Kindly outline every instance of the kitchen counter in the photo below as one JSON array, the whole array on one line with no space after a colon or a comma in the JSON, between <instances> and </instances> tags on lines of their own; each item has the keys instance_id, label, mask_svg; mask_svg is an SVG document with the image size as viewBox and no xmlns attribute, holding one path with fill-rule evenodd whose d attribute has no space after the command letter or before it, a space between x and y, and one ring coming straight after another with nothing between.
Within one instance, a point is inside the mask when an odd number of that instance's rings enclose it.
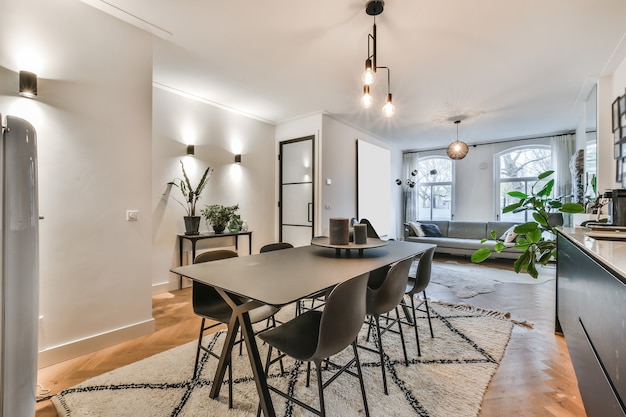
<instances>
[{"instance_id":1,"label":"kitchen counter","mask_svg":"<svg viewBox=\"0 0 626 417\"><path fill-rule=\"evenodd\" d=\"M557 269L556 330L564 334L577 378L579 388L588 416L626 417L626 382L626 240L613 240L595 239L588 236L589 229L577 228L559 228L557 238Z\"/></svg>"}]
</instances>

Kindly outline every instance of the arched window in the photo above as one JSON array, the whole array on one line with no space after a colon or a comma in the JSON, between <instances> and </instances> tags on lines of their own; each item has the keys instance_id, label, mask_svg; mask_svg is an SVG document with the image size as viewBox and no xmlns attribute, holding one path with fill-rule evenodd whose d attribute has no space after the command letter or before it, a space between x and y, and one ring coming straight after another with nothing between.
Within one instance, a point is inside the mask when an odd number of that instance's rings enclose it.
<instances>
[{"instance_id":1,"label":"arched window","mask_svg":"<svg viewBox=\"0 0 626 417\"><path fill-rule=\"evenodd\" d=\"M518 147L506 150L494 156L496 201L496 219L501 221L526 222L531 220L527 211L515 213L502 213L503 208L518 201L507 194L511 191L520 191L524 193L529 193L530 189L536 180L539 174L552 169L552 156L551 147L546 145L531 145L533 146Z\"/></svg>"},{"instance_id":2,"label":"arched window","mask_svg":"<svg viewBox=\"0 0 626 417\"><path fill-rule=\"evenodd\" d=\"M452 161L448 158L436 156L434 157L426 157L418 159L417 179L416 180L418 220L451 220L452 215L453 197L452 181L453 177L453 166Z\"/></svg>"}]
</instances>

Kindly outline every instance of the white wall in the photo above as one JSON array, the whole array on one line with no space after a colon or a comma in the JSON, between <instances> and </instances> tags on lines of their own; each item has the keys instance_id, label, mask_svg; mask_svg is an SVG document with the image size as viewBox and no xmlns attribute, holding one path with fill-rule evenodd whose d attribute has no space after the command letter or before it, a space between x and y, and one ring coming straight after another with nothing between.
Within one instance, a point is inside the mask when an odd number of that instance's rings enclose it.
<instances>
[{"instance_id":1,"label":"white wall","mask_svg":"<svg viewBox=\"0 0 626 417\"><path fill-rule=\"evenodd\" d=\"M275 241L275 200L272 187L276 162L274 143L275 127L156 87L153 94L153 149L152 190L153 236L152 285L155 293L178 288L178 276L168 272L171 267L178 265L178 249L176 235L184 232L183 217L186 211L174 199L182 200L177 188L172 188L168 194L167 182L183 176L178 162L182 159L194 187L207 166L211 166L214 171L197 206L198 211L208 204L239 205L239 215L246 220L252 233L253 253L257 253L260 246ZM198 244L198 250L215 247L233 246L233 238L202 240ZM248 255L248 237L239 238L239 256ZM186 156L186 143L195 144L195 157ZM234 164L234 154L242 154L242 164ZM199 231L206 231L207 227L203 217ZM188 240L184 249L191 250Z\"/></svg>"},{"instance_id":2,"label":"white wall","mask_svg":"<svg viewBox=\"0 0 626 417\"><path fill-rule=\"evenodd\" d=\"M356 140L359 139L382 147L391 151L391 178L394 179L400 176L401 168L401 152L379 138L368 134L327 115L323 120L322 170L321 175L323 181L320 205L322 209L321 224L321 234L328 235L328 226L330 217L356 217L357 202L356 197ZM395 226L398 222L399 194L394 182L392 190L393 210L390 214L390 224ZM390 233L389 238L396 238L399 231L394 228ZM325 180L328 178L333 180L331 185L326 185ZM325 208L330 205L330 209Z\"/></svg>"},{"instance_id":3,"label":"white wall","mask_svg":"<svg viewBox=\"0 0 626 417\"><path fill-rule=\"evenodd\" d=\"M496 154L515 147L537 144L550 145L550 138L544 138L511 142L505 142L471 146L467 155L464 159L453 162L455 173L454 193L455 197L455 205L453 209L453 221L488 221L495 220L496 216L494 205L495 196L493 187L495 178L494 163L494 158ZM432 155L446 156L445 149L420 152L420 157Z\"/></svg>"},{"instance_id":4,"label":"white wall","mask_svg":"<svg viewBox=\"0 0 626 417\"><path fill-rule=\"evenodd\" d=\"M49 0L22 0L3 3L0 31L0 112L30 119L38 133L40 215L45 216L40 228L40 312L41 316L39 367L117 343L152 331L150 278L151 270L151 188L151 85L152 61L150 36L77 1ZM31 70L39 75L39 98L31 101L17 96L17 74L18 70ZM139 209L139 222L126 222L126 209Z\"/></svg>"}]
</instances>

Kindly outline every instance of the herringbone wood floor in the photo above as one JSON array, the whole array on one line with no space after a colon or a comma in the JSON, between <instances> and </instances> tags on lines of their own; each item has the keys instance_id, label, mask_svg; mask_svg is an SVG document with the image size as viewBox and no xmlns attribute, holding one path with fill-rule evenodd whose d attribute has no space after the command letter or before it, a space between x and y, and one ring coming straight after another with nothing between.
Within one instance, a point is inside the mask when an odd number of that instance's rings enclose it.
<instances>
[{"instance_id":1,"label":"herringbone wood floor","mask_svg":"<svg viewBox=\"0 0 626 417\"><path fill-rule=\"evenodd\" d=\"M502 311L509 311L513 319L533 323L532 328L516 325L502 362L487 391L479 417L539 417L586 417L579 394L575 377L563 337L554 334L554 301L555 289L554 280L541 285L503 284L498 285L495 292L463 300L457 299L448 288L431 283L427 292L432 300L471 304L481 307ZM42 369L38 372L38 383L55 393L89 378L196 339L200 321L193 314L190 304L190 288L158 295L153 298L153 313L156 323L155 333L91 354ZM50 401L45 399L37 404L37 417L57 417L56 413ZM491 262L493 266L510 269L510 262ZM454 258L462 263L462 258Z\"/></svg>"}]
</instances>

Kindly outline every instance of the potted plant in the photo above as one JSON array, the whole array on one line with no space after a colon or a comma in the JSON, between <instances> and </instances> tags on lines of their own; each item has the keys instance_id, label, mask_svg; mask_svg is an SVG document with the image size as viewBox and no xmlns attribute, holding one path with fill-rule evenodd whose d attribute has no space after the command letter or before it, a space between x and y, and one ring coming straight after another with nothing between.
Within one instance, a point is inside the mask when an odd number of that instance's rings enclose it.
<instances>
[{"instance_id":1,"label":"potted plant","mask_svg":"<svg viewBox=\"0 0 626 417\"><path fill-rule=\"evenodd\" d=\"M183 179L177 178L167 184L177 187L181 192L184 198L184 203L176 199L175 200L186 209L187 214L184 218L185 224L185 234L193 235L194 234L198 234L200 220L200 216L196 216L196 205L213 171L213 170L210 166L206 169L197 186L194 189L186 172L183 162L179 161L182 169Z\"/></svg>"},{"instance_id":2,"label":"potted plant","mask_svg":"<svg viewBox=\"0 0 626 417\"><path fill-rule=\"evenodd\" d=\"M555 171L547 171L540 174L532 186L529 194L518 191L510 191L508 195L519 200L516 202L503 208L502 213L517 213L523 211L530 211L534 220L522 224L515 227L514 231L518 236L514 243L514 247L522 252L519 257L514 263L515 272L525 271L534 278L538 277L537 264L546 265L550 259L556 259L556 232L555 227L562 224L562 213L583 213L586 209L579 203L562 203L564 196L556 197L551 197L552 191L555 181L552 179L545 181ZM475 251L471 258L472 262L478 263L487 259L491 253L491 249L486 246ZM499 253L507 247L503 241L497 237L495 231L490 231L491 237L497 241L493 250ZM539 191L534 190L541 186ZM488 239L482 239L484 243Z\"/></svg>"},{"instance_id":3,"label":"potted plant","mask_svg":"<svg viewBox=\"0 0 626 417\"><path fill-rule=\"evenodd\" d=\"M243 222L242 217L238 214L233 214L229 223L228 226L229 231L234 232L239 232L242 230Z\"/></svg>"},{"instance_id":4,"label":"potted plant","mask_svg":"<svg viewBox=\"0 0 626 417\"><path fill-rule=\"evenodd\" d=\"M239 207L238 204L231 206L225 206L218 204L214 204L212 205L206 205L201 212L205 218L207 223L207 228L210 224L216 234L222 233L235 214Z\"/></svg>"}]
</instances>

